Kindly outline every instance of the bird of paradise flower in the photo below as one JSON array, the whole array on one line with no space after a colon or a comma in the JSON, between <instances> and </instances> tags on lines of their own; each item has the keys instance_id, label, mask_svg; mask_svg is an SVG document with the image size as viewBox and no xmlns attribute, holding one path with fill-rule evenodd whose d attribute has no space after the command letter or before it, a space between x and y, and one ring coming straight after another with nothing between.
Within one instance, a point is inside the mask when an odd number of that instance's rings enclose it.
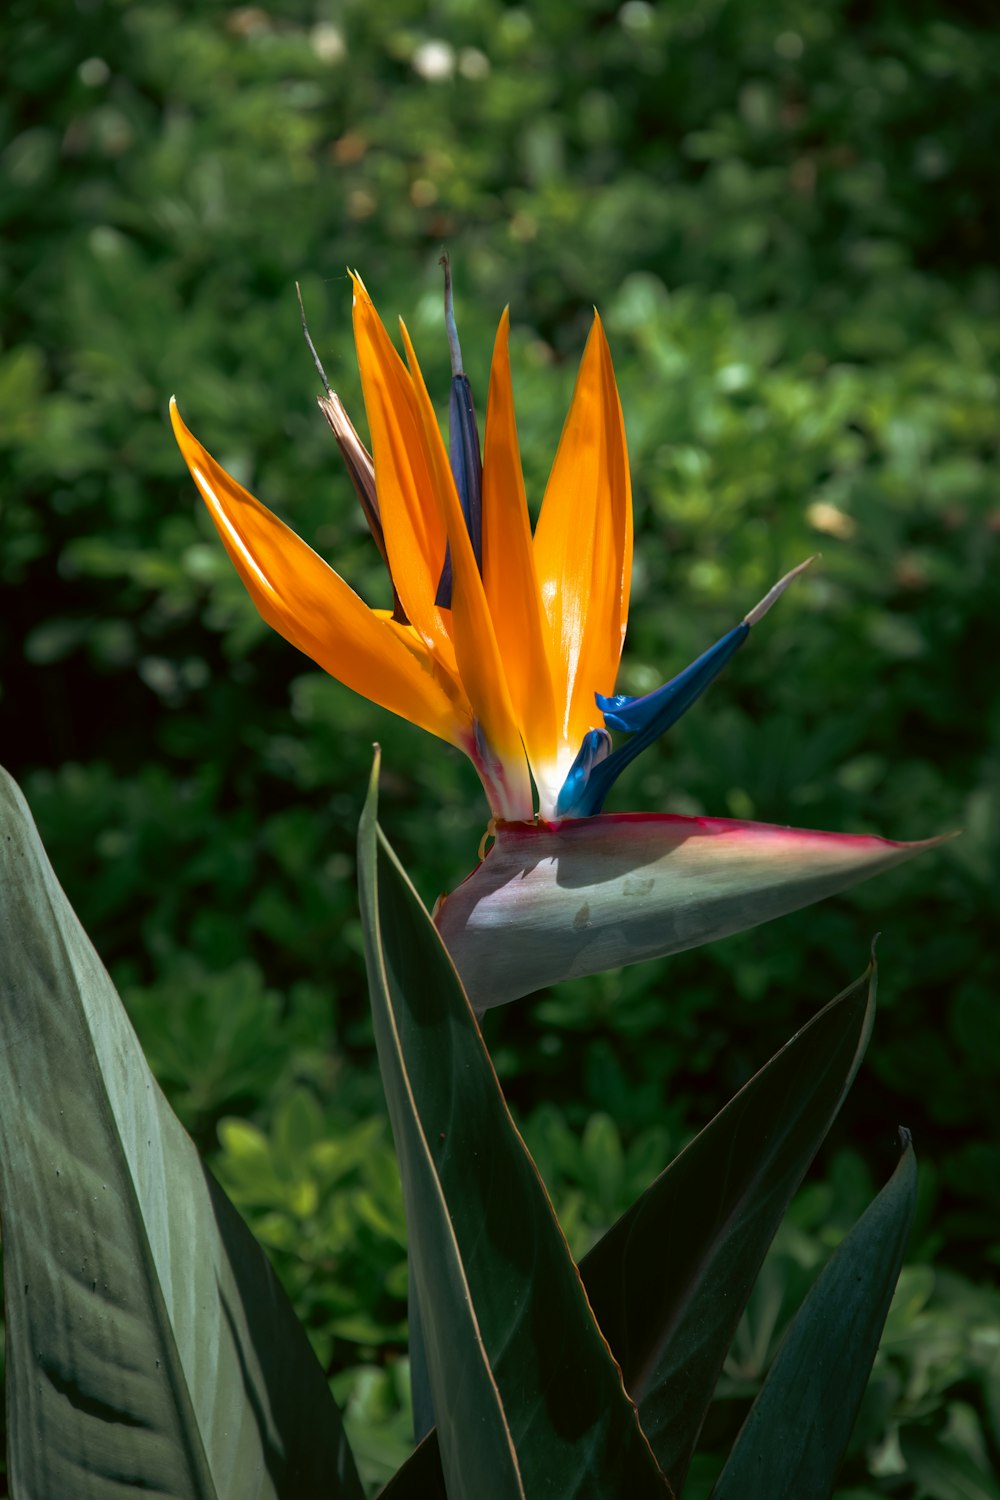
<instances>
[{"instance_id":1,"label":"bird of paradise flower","mask_svg":"<svg viewBox=\"0 0 1000 1500\"><path fill-rule=\"evenodd\" d=\"M623 417L604 328L596 312L534 533L530 523L518 447L505 310L493 348L482 450L469 382L464 372L446 266L446 316L452 360L449 449L445 444L409 335L401 321L405 365L392 343L359 276L352 274L354 331L371 442L370 454L333 390L320 397L392 583L393 608L372 610L324 560L222 468L190 432L171 401L174 435L221 537L262 618L327 672L365 696L464 750L477 769L489 802L496 843L466 881L437 905L437 925L479 1011L556 980L681 950L757 924L844 888L939 841L908 844L735 821L654 814L601 814L605 798L623 769L691 706L809 560L794 568L717 643L664 686L638 699L614 693L628 615L633 542L631 489Z\"/></svg>"}]
</instances>

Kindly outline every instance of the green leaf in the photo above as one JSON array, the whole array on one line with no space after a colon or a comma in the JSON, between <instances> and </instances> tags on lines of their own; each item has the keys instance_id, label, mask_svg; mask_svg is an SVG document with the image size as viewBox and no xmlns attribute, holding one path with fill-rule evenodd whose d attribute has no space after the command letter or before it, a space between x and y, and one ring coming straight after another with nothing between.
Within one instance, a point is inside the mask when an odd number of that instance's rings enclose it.
<instances>
[{"instance_id":1,"label":"green leaf","mask_svg":"<svg viewBox=\"0 0 1000 1500\"><path fill-rule=\"evenodd\" d=\"M6 1293L10 1476L13 1493L36 1500L119 1500L125 1488L169 1500L361 1500L361 1489L325 1379L262 1251L209 1173L157 1087L112 984L56 881L22 796L6 773L0 773L0 1189Z\"/></svg>"},{"instance_id":2,"label":"green leaf","mask_svg":"<svg viewBox=\"0 0 1000 1500\"><path fill-rule=\"evenodd\" d=\"M448 1500L437 1432L435 1428L418 1445L401 1468L378 1494L378 1500Z\"/></svg>"},{"instance_id":3,"label":"green leaf","mask_svg":"<svg viewBox=\"0 0 1000 1500\"><path fill-rule=\"evenodd\" d=\"M618 1360L659 1463L679 1492L727 1351L765 1255L790 1200L837 1113L866 1049L874 1016L876 973L874 959L866 974L825 1007L760 1070L603 1237L580 1266L594 1313Z\"/></svg>"},{"instance_id":4,"label":"green leaf","mask_svg":"<svg viewBox=\"0 0 1000 1500\"><path fill-rule=\"evenodd\" d=\"M618 1361L660 1465L679 1492L726 1353L765 1254L790 1199L838 1111L867 1047L875 1011L876 975L874 960L865 975L832 1001L781 1049L667 1168L582 1261L580 1269L593 1312ZM420 1447L386 1495L431 1495L433 1439ZM414 1470L413 1489L402 1487L411 1465Z\"/></svg>"},{"instance_id":5,"label":"green leaf","mask_svg":"<svg viewBox=\"0 0 1000 1500\"><path fill-rule=\"evenodd\" d=\"M776 1496L795 1496L797 1500L826 1500L832 1492L837 1469L848 1442L866 1386L901 1265L912 1220L916 1185L916 1166L908 1132L902 1130L903 1152L894 1174L831 1257L790 1326L714 1490L712 1500L772 1500Z\"/></svg>"},{"instance_id":6,"label":"green leaf","mask_svg":"<svg viewBox=\"0 0 1000 1500\"><path fill-rule=\"evenodd\" d=\"M421 1311L435 1411L447 1417L438 1426L442 1467L449 1495L501 1500L557 1494L561 1497L662 1496L669 1494L587 1303L579 1278L536 1170L510 1117L472 1012L434 927L376 824L377 762L359 832L359 876L376 1041L404 1186L414 1277Z\"/></svg>"},{"instance_id":7,"label":"green leaf","mask_svg":"<svg viewBox=\"0 0 1000 1500\"><path fill-rule=\"evenodd\" d=\"M418 1292L415 1283L412 1256L408 1263L408 1353L410 1366L411 1400L414 1437L419 1444L433 1429L435 1424L433 1401L420 1308Z\"/></svg>"}]
</instances>

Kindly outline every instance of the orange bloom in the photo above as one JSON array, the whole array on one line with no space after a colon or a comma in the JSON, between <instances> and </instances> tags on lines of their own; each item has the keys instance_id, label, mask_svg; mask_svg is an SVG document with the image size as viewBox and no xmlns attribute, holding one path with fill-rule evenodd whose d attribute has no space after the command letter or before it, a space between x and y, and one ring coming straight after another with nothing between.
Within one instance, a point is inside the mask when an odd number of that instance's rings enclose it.
<instances>
[{"instance_id":1,"label":"orange bloom","mask_svg":"<svg viewBox=\"0 0 1000 1500\"><path fill-rule=\"evenodd\" d=\"M170 405L175 437L221 537L262 617L339 681L464 750L477 767L495 817L525 819L534 815L533 777L542 817L553 817L559 792L586 733L603 723L594 697L614 690L627 617L632 545L631 493L623 422L607 340L596 314L536 528L531 535L518 446L508 352L508 315L501 317L491 368L482 472L482 556L480 569L438 423L405 327L406 365L398 356L359 277L354 276L354 328L371 439L380 538L401 610L370 609L328 564L216 463ZM369 458L338 403L326 403L353 472ZM450 604L437 602L446 548L453 568Z\"/></svg>"},{"instance_id":2,"label":"orange bloom","mask_svg":"<svg viewBox=\"0 0 1000 1500\"><path fill-rule=\"evenodd\" d=\"M369 455L334 392L321 400L393 583L393 610L369 608L333 569L213 460L170 405L175 436L221 536L263 619L339 681L464 750L478 769L494 817L507 821L531 819L536 809L543 820L596 814L619 771L690 706L800 569L792 570L738 626L676 678L642 699L613 696L627 620L632 556L632 500L623 419L606 336L596 313L533 536L521 469L508 350L509 318L502 316L493 351L482 458L469 386L461 361L446 269L446 309L453 368L449 454L404 324L405 365L390 340L361 280L354 274L354 329L372 449ZM612 751L611 729L630 737L624 746Z\"/></svg>"}]
</instances>

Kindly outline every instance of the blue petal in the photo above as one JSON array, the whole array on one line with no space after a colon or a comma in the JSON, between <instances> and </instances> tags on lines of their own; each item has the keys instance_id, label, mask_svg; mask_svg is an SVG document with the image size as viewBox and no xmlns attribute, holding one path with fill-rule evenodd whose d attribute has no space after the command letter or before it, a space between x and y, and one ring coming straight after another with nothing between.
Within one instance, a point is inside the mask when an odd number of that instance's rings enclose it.
<instances>
[{"instance_id":1,"label":"blue petal","mask_svg":"<svg viewBox=\"0 0 1000 1500\"><path fill-rule=\"evenodd\" d=\"M450 398L449 425L449 457L467 528L480 573L482 569L482 464L478 428L471 389L467 376L463 373L453 377Z\"/></svg>"},{"instance_id":2,"label":"blue petal","mask_svg":"<svg viewBox=\"0 0 1000 1500\"><path fill-rule=\"evenodd\" d=\"M641 697L595 695L596 703L603 711L606 727L632 735L652 730L653 738L657 737L678 720L715 678L749 634L750 626L744 621L729 632L673 679L659 688Z\"/></svg>"},{"instance_id":3,"label":"blue petal","mask_svg":"<svg viewBox=\"0 0 1000 1500\"><path fill-rule=\"evenodd\" d=\"M556 817L581 816L575 811L580 798L585 798L587 786L596 765L605 760L611 752L611 737L607 730L590 730L585 735L579 751L559 793L556 808Z\"/></svg>"},{"instance_id":4,"label":"blue petal","mask_svg":"<svg viewBox=\"0 0 1000 1500\"><path fill-rule=\"evenodd\" d=\"M608 727L631 736L625 746L597 757L588 751L588 743L597 731L589 731L556 802L559 816L588 817L598 814L614 781L638 754L675 723L707 687L746 638L750 631L769 611L793 581L816 559L812 556L785 574L745 617L743 621L670 682L642 697L594 695Z\"/></svg>"},{"instance_id":5,"label":"blue petal","mask_svg":"<svg viewBox=\"0 0 1000 1500\"><path fill-rule=\"evenodd\" d=\"M451 386L449 412L449 460L467 529L480 574L482 570L482 463L478 428L470 383L463 369L453 302L450 264L447 255L442 257L445 280L445 315L453 376ZM439 607L450 607L452 596L452 565L449 547L446 552L435 601Z\"/></svg>"},{"instance_id":6,"label":"blue petal","mask_svg":"<svg viewBox=\"0 0 1000 1500\"><path fill-rule=\"evenodd\" d=\"M590 737L602 731L590 731L559 794L556 813L560 816L587 817L599 814L607 795L618 776L638 755L676 722L715 678L749 634L750 626L744 620L676 677L656 690L641 697L594 695L603 713L606 726L629 735L629 740L616 750L599 758L585 756Z\"/></svg>"},{"instance_id":7,"label":"blue petal","mask_svg":"<svg viewBox=\"0 0 1000 1500\"><path fill-rule=\"evenodd\" d=\"M482 467L478 429L470 385L467 376L460 374L452 379L449 414L449 459L456 487L478 568L482 573ZM452 567L449 547L446 554L436 597L438 607L451 607Z\"/></svg>"}]
</instances>

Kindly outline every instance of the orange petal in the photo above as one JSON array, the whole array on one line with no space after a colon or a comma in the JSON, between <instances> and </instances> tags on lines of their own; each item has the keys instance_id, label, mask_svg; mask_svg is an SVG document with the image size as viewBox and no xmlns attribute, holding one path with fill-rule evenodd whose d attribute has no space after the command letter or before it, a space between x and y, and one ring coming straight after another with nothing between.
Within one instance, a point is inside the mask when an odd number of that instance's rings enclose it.
<instances>
[{"instance_id":1,"label":"orange petal","mask_svg":"<svg viewBox=\"0 0 1000 1500\"><path fill-rule=\"evenodd\" d=\"M221 468L185 426L172 400L171 417L175 437L233 563L264 620L332 676L364 696L442 738L465 747L469 740L471 714L460 690L443 676L427 648L406 628L380 618L309 546Z\"/></svg>"},{"instance_id":2,"label":"orange petal","mask_svg":"<svg viewBox=\"0 0 1000 1500\"><path fill-rule=\"evenodd\" d=\"M441 656L446 670L455 670L448 624L434 601L446 551L445 525L436 493L437 479L427 444L414 383L390 340L360 278L354 277L354 333L373 451L378 499L393 580L409 620Z\"/></svg>"},{"instance_id":3,"label":"orange petal","mask_svg":"<svg viewBox=\"0 0 1000 1500\"><path fill-rule=\"evenodd\" d=\"M486 418L483 475L483 582L513 706L543 803L555 801L559 786L542 786L548 766L554 770L558 747L557 721L548 653L548 632L541 606L519 450L509 359L509 312L503 311L493 351Z\"/></svg>"},{"instance_id":4,"label":"orange petal","mask_svg":"<svg viewBox=\"0 0 1000 1500\"><path fill-rule=\"evenodd\" d=\"M428 456L434 471L436 492L441 503L452 558L452 635L461 682L491 751L500 758L507 797L504 817L532 816L533 801L517 715L512 704L503 663L485 593L438 423L407 330L401 323L401 330L422 420ZM515 805L525 810L515 814Z\"/></svg>"},{"instance_id":5,"label":"orange petal","mask_svg":"<svg viewBox=\"0 0 1000 1500\"><path fill-rule=\"evenodd\" d=\"M599 318L596 314L546 491L534 538L535 564L550 637L550 655L557 701L565 704L560 728L570 760L587 729L601 724L593 695L613 693L627 620L632 554L632 505L624 426L608 345Z\"/></svg>"}]
</instances>

